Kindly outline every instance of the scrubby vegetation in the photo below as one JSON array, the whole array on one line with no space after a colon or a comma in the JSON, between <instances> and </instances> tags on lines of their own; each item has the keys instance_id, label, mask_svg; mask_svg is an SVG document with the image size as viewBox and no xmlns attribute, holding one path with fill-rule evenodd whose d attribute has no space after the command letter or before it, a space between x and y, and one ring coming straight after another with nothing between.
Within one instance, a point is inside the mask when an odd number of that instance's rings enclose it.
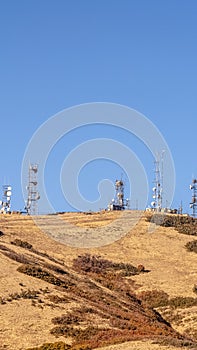
<instances>
[{"instance_id":1,"label":"scrubby vegetation","mask_svg":"<svg viewBox=\"0 0 197 350\"><path fill-rule=\"evenodd\" d=\"M197 285L194 285L193 290L193 292L197 294Z\"/></svg>"},{"instance_id":2,"label":"scrubby vegetation","mask_svg":"<svg viewBox=\"0 0 197 350\"><path fill-rule=\"evenodd\" d=\"M129 286L134 288L134 282L129 278L126 283L125 277L133 276L143 272L147 272L142 264L137 267L130 264L122 263L117 263L104 259L99 256L92 256L89 254L85 254L80 256L73 260L73 269L80 273L82 273L91 277L97 282L101 284L105 287L111 290L124 290Z\"/></svg>"},{"instance_id":3,"label":"scrubby vegetation","mask_svg":"<svg viewBox=\"0 0 197 350\"><path fill-rule=\"evenodd\" d=\"M17 270L18 271L25 274L30 276L35 277L42 280L54 285L63 287L63 288L67 289L68 287L73 285L73 281L72 283L68 278L67 280L63 280L56 276L50 272L43 268L38 265L34 264L24 264L20 266L19 266Z\"/></svg>"},{"instance_id":4,"label":"scrubby vegetation","mask_svg":"<svg viewBox=\"0 0 197 350\"><path fill-rule=\"evenodd\" d=\"M26 350L70 350L71 348L71 346L69 345L64 344L66 343L61 342L58 342L54 343L49 343L43 344L43 345L39 347L29 348Z\"/></svg>"},{"instance_id":5,"label":"scrubby vegetation","mask_svg":"<svg viewBox=\"0 0 197 350\"><path fill-rule=\"evenodd\" d=\"M11 244L27 249L31 250L33 247L31 244L25 241L23 241L19 239L15 239L14 241L11 241Z\"/></svg>"},{"instance_id":6,"label":"scrubby vegetation","mask_svg":"<svg viewBox=\"0 0 197 350\"><path fill-rule=\"evenodd\" d=\"M163 226L166 227L173 227L179 232L184 234L197 236L197 219L193 218L189 216L178 215L160 214L152 214L154 215L149 215L147 216L147 220L157 225Z\"/></svg>"},{"instance_id":7,"label":"scrubby vegetation","mask_svg":"<svg viewBox=\"0 0 197 350\"><path fill-rule=\"evenodd\" d=\"M178 296L173 298L169 298L169 295L163 291L155 290L151 290L153 291L145 291L138 293L138 297L146 307L153 308L157 308L161 307L168 306L173 309L182 308L188 308L193 306L197 306L197 298L189 297L184 297Z\"/></svg>"},{"instance_id":8,"label":"scrubby vegetation","mask_svg":"<svg viewBox=\"0 0 197 350\"><path fill-rule=\"evenodd\" d=\"M173 323L175 325L180 325L181 322L183 322L183 315L185 314L185 310L183 313L182 309L188 309L188 310L192 307L197 306L197 298L189 297L184 297L178 296L173 298L169 298L168 294L162 291L154 290L152 291L145 291L138 294L138 296L142 302L143 305L147 305L145 307L156 308L159 312L169 324ZM195 329L189 328L184 334L190 335L191 339L186 339L182 340L172 337L168 337L162 340L160 344L167 345L172 345L180 347L193 345L195 349L197 344L194 344L194 340L197 340ZM194 315L194 322L196 321L196 317Z\"/></svg>"},{"instance_id":9,"label":"scrubby vegetation","mask_svg":"<svg viewBox=\"0 0 197 350\"><path fill-rule=\"evenodd\" d=\"M178 308L187 308L195 306L197 306L197 298L187 297L178 297L180 296L172 298L169 301L169 306L170 306L175 309Z\"/></svg>"},{"instance_id":10,"label":"scrubby vegetation","mask_svg":"<svg viewBox=\"0 0 197 350\"><path fill-rule=\"evenodd\" d=\"M143 265L139 265L139 269L136 267L130 264L121 263L117 263L104 259L99 256L92 256L89 254L85 254L81 256L78 256L73 262L73 267L76 271L83 272L100 274L104 274L110 271L116 271L121 272L122 277L123 276L130 276L138 274L144 271L144 269Z\"/></svg>"},{"instance_id":11,"label":"scrubby vegetation","mask_svg":"<svg viewBox=\"0 0 197 350\"><path fill-rule=\"evenodd\" d=\"M115 263L96 256L87 255L79 256L73 261L73 266L75 270L86 275L86 283L82 282L82 288L80 288L81 284L75 286L72 292L83 300L91 307L83 307L80 309L75 309L59 317L52 319L52 323L56 326L51 329L51 333L56 336L72 337L75 346L88 346L92 349L102 346L119 343L131 340L147 337L151 339L170 336L181 340L185 338L174 331L168 323L157 312L152 309L153 305L153 301L151 306L138 299L132 291L130 282L120 273L129 270L134 274L139 274L139 269L131 265L120 263ZM162 291L159 295L157 304L162 305L159 301L165 297L168 301L168 295ZM110 292L104 290L101 286L108 288ZM155 299L156 294L150 296ZM105 328L101 327L105 323ZM89 281L88 277L92 278ZM94 324L91 323L94 319Z\"/></svg>"},{"instance_id":12,"label":"scrubby vegetation","mask_svg":"<svg viewBox=\"0 0 197 350\"><path fill-rule=\"evenodd\" d=\"M0 252L9 258L16 261L17 262L25 264L31 264L36 262L37 260L37 256L45 257L46 258L55 263L64 267L64 264L60 261L51 257L47 254L38 251L34 249L32 245L25 241L18 239L13 240L15 241L11 241L11 244L16 246L21 247L30 251L36 255L36 257L28 255L28 257L24 254L18 253L16 252L4 245L0 244ZM46 262L47 267L61 273L66 273L64 269L61 269L54 265L48 264Z\"/></svg>"},{"instance_id":13,"label":"scrubby vegetation","mask_svg":"<svg viewBox=\"0 0 197 350\"><path fill-rule=\"evenodd\" d=\"M45 241L40 238L34 241L19 224L21 236L14 230L13 236L6 227L4 232L8 232L6 239L2 238L0 243L0 252L17 263L11 263L10 274L17 268L16 277L13 284L12 293L0 296L0 305L3 310L13 309L15 304L17 308L27 306L27 314L31 316L31 310L36 314L43 315L46 309L47 318L43 318L42 322L46 322L44 330L57 338L55 343L48 343L32 348L32 350L88 350L107 345L122 343L126 341L151 339L162 344L168 344L182 347L187 346L195 348L195 344L185 335L181 335L172 328L170 324L176 325L179 321L184 322L183 315L194 315L195 307L191 312L183 309L197 306L197 298L194 293L194 298L182 297L170 298L168 294L161 290L145 291L137 294L139 285L133 281L132 276L147 272L142 260L140 265L127 264L127 260L121 262L108 260L102 256L86 254L78 256L74 259L72 267L66 265L56 257L67 254L67 249L58 250L52 249L54 257L49 254L51 243L46 246L46 250L40 251L34 248ZM154 217L158 225L171 226L182 231L181 226L183 225L188 234L195 235L196 221L191 218L182 218L175 215L167 215ZM196 241L187 243L187 249L195 251ZM71 254L76 254L69 248L66 260L70 262ZM42 338L43 342L48 341L46 332ZM3 267L9 261L3 258ZM31 308L36 306L43 309L43 311ZM42 282L43 291L37 287ZM193 326L193 322L188 322L188 328ZM192 290L197 294L197 286ZM4 341L6 346L6 339L4 333ZM66 345L67 340L72 345ZM193 336L193 332L186 333ZM140 233L140 239L144 237Z\"/></svg>"},{"instance_id":14,"label":"scrubby vegetation","mask_svg":"<svg viewBox=\"0 0 197 350\"><path fill-rule=\"evenodd\" d=\"M189 251L197 253L197 240L193 240L193 241L188 242L185 246L187 249Z\"/></svg>"},{"instance_id":15,"label":"scrubby vegetation","mask_svg":"<svg viewBox=\"0 0 197 350\"><path fill-rule=\"evenodd\" d=\"M29 350L91 350L93 349L88 346L84 345L76 345L74 346L68 345L62 342L57 342L53 343L48 343L41 345L43 346L37 347L26 349Z\"/></svg>"},{"instance_id":16,"label":"scrubby vegetation","mask_svg":"<svg viewBox=\"0 0 197 350\"><path fill-rule=\"evenodd\" d=\"M194 350L196 349L196 345L195 341L194 341L190 339L185 339L183 340L171 337L167 337L164 339L158 339L156 343L161 345L162 346L170 346L177 347L182 348L180 347L186 348L190 348L188 349Z\"/></svg>"},{"instance_id":17,"label":"scrubby vegetation","mask_svg":"<svg viewBox=\"0 0 197 350\"><path fill-rule=\"evenodd\" d=\"M16 252L9 248L1 244L0 246L0 250L2 254L11 259L17 262L27 264L32 262L32 259L28 258L23 254L16 253Z\"/></svg>"},{"instance_id":18,"label":"scrubby vegetation","mask_svg":"<svg viewBox=\"0 0 197 350\"><path fill-rule=\"evenodd\" d=\"M48 297L49 301L55 304L63 303L67 303L69 302L69 298L67 297L61 297L58 295L48 295Z\"/></svg>"},{"instance_id":19,"label":"scrubby vegetation","mask_svg":"<svg viewBox=\"0 0 197 350\"><path fill-rule=\"evenodd\" d=\"M31 252L37 255L48 259L52 261L61 265L64 265L63 262L56 259L50 256L46 253L38 251L39 250L34 249L33 245L25 241L23 241L20 239L16 239L12 241L11 240L11 244L30 250Z\"/></svg>"},{"instance_id":20,"label":"scrubby vegetation","mask_svg":"<svg viewBox=\"0 0 197 350\"><path fill-rule=\"evenodd\" d=\"M6 304L6 303L22 299L30 299L33 301L37 300L40 303L42 303L41 294L43 294L48 293L48 289L44 290L40 288L39 290L28 289L26 290L21 290L21 292L17 292L11 293L6 297L0 296L0 304ZM34 306L36 305L34 302Z\"/></svg>"},{"instance_id":21,"label":"scrubby vegetation","mask_svg":"<svg viewBox=\"0 0 197 350\"><path fill-rule=\"evenodd\" d=\"M65 342L48 343L33 349L44 350L89 350L101 346L120 343L131 340L150 339L157 339L170 337L184 341L185 337L174 331L168 322L164 320L160 314L152 308L160 307L166 304L170 305L171 301L166 293L157 291L142 293L140 297L136 297L135 292L134 283L131 278L134 275L146 272L145 268L141 263L138 267L126 263L110 261L98 256L87 254L78 256L73 262L72 269L66 268L64 264L55 259L51 258L46 254L35 250L31 244L25 241L18 239L14 239L11 244L15 247L15 251L11 249L6 245L0 245L0 251L6 256L20 264L16 271L31 277L39 279L56 287L61 296L53 294L45 296L44 303L39 291L27 290L9 296L8 300L0 299L1 304L22 298L28 299L32 299L32 307L41 303L45 306L47 297L52 304L67 303L71 299L79 304L78 308L74 307L64 312L58 316L51 318L52 326L50 332L57 338L61 336L72 338L72 346L64 343ZM188 300L184 302L191 305L196 305L194 300ZM182 301L176 300L173 305L180 305Z\"/></svg>"},{"instance_id":22,"label":"scrubby vegetation","mask_svg":"<svg viewBox=\"0 0 197 350\"><path fill-rule=\"evenodd\" d=\"M138 292L138 297L146 307L153 308L155 308L165 306L169 304L169 295L163 291L157 290L153 290L151 291L143 291L139 293Z\"/></svg>"},{"instance_id":23,"label":"scrubby vegetation","mask_svg":"<svg viewBox=\"0 0 197 350\"><path fill-rule=\"evenodd\" d=\"M81 306L52 319L53 327L50 333L56 336L72 337L73 343L71 348L63 343L47 344L37 349L93 349L97 347L147 337L153 339L170 337L182 340L185 338L172 329L169 323L164 320L159 313L152 309L156 307L172 303L167 294L163 292L154 291L152 292L142 292L140 298L135 297L132 280L124 277L134 275L145 271L144 266L136 267L130 264L112 262L99 256L93 256L86 254L73 259L73 268L77 271L78 277L65 270L57 266L42 262L43 266L33 263L23 264L18 267L18 271L32 277L40 279L56 286L63 292L69 293L73 300L80 300ZM50 296L54 303L63 301L60 297ZM183 300L174 300L173 305L180 305ZM187 300L186 302L195 305L194 300ZM28 249L25 243L25 249Z\"/></svg>"}]
</instances>

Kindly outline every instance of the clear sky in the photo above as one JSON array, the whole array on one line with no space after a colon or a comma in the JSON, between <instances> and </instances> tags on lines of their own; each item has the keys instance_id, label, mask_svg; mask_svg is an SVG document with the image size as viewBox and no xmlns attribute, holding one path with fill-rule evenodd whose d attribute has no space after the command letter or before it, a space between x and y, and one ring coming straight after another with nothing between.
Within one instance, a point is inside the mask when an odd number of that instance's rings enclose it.
<instances>
[{"instance_id":1,"label":"clear sky","mask_svg":"<svg viewBox=\"0 0 197 350\"><path fill-rule=\"evenodd\" d=\"M56 113L71 106L91 102L111 102L121 104L135 109L143 114L157 126L165 138L171 150L175 165L176 177L176 188L173 206L177 208L183 199L184 210L188 213L191 194L189 188L192 176L197 176L196 146L197 116L197 0L41 0L0 0L0 117L1 125L0 186L8 182L13 186L12 209L18 210L24 207L21 186L21 164L28 141L40 125ZM45 175L48 194L57 211L72 210L64 200L60 190L59 179L59 167L65 156L62 151L65 145L71 148L77 145L77 140L86 140L92 137L107 137L111 135L122 143L125 137L116 131L93 127L81 129L78 135L62 139L49 157ZM109 162L98 161L97 166L90 165L83 169L79 182L83 195L92 200L97 198L97 182L102 178L108 178L114 181L122 171ZM140 142L132 140L132 149L137 154L145 168L151 188L153 177L153 158L145 153Z\"/></svg>"}]
</instances>

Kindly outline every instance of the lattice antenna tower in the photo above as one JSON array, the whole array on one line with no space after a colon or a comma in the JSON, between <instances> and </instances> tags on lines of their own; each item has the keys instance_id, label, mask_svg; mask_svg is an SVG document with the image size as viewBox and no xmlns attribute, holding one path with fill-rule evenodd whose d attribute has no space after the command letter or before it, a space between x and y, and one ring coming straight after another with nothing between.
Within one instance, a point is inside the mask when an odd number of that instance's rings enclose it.
<instances>
[{"instance_id":1,"label":"lattice antenna tower","mask_svg":"<svg viewBox=\"0 0 197 350\"><path fill-rule=\"evenodd\" d=\"M3 191L2 200L0 201L1 209L1 213L8 214L6 213L11 213L11 201L12 191L12 187L9 185L3 185Z\"/></svg>"},{"instance_id":2,"label":"lattice antenna tower","mask_svg":"<svg viewBox=\"0 0 197 350\"><path fill-rule=\"evenodd\" d=\"M162 150L161 154L161 158L160 162L161 166L161 185L160 192L161 198L160 196L161 209L163 206L163 196L164 180L164 156L165 150Z\"/></svg>"},{"instance_id":3,"label":"lattice antenna tower","mask_svg":"<svg viewBox=\"0 0 197 350\"><path fill-rule=\"evenodd\" d=\"M121 180L116 180L115 185L115 189L116 193L115 194L115 198L112 199L111 203L109 203L108 208L108 210L123 210L127 208L125 207L129 208L130 204L130 203L129 199L124 200L124 183L121 177Z\"/></svg>"},{"instance_id":4,"label":"lattice antenna tower","mask_svg":"<svg viewBox=\"0 0 197 350\"><path fill-rule=\"evenodd\" d=\"M38 181L37 182L38 165L36 164L30 164L29 168L28 179L28 184L27 188L28 194L27 201L25 209L26 209L28 215L37 215L38 213L38 200L41 198L37 189Z\"/></svg>"},{"instance_id":5,"label":"lattice antenna tower","mask_svg":"<svg viewBox=\"0 0 197 350\"><path fill-rule=\"evenodd\" d=\"M197 216L197 179L193 179L192 182L192 184L190 186L190 190L192 190L192 200L190 204L190 209L191 207L193 211L192 215L195 219Z\"/></svg>"},{"instance_id":6,"label":"lattice antenna tower","mask_svg":"<svg viewBox=\"0 0 197 350\"><path fill-rule=\"evenodd\" d=\"M122 179L120 180L116 180L115 184L116 192L116 197L115 204L119 205L120 207L124 207L124 184L122 180Z\"/></svg>"},{"instance_id":7,"label":"lattice antenna tower","mask_svg":"<svg viewBox=\"0 0 197 350\"><path fill-rule=\"evenodd\" d=\"M162 204L163 186L163 152L159 155L157 156L155 161L154 162L155 167L154 174L154 182L153 193L152 198L153 196L153 200L151 203L152 206L155 211L160 212L162 208Z\"/></svg>"}]
</instances>

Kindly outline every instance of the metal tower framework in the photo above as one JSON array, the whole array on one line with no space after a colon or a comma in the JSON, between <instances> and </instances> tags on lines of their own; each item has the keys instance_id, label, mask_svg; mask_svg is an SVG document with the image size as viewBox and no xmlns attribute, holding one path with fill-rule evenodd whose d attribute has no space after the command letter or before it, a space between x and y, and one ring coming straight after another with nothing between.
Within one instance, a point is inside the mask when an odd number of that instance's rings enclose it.
<instances>
[{"instance_id":1,"label":"metal tower framework","mask_svg":"<svg viewBox=\"0 0 197 350\"><path fill-rule=\"evenodd\" d=\"M124 205L124 184L122 180L116 180L115 184L116 194L115 200L115 204L121 207L125 206Z\"/></svg>"},{"instance_id":2,"label":"metal tower framework","mask_svg":"<svg viewBox=\"0 0 197 350\"><path fill-rule=\"evenodd\" d=\"M38 165L36 164L30 164L29 168L28 181L28 187L27 185L28 194L27 201L25 209L26 209L28 215L37 215L38 213L38 201L40 198L40 196L37 189L38 181L37 182Z\"/></svg>"},{"instance_id":3,"label":"metal tower framework","mask_svg":"<svg viewBox=\"0 0 197 350\"><path fill-rule=\"evenodd\" d=\"M1 206L1 213L7 214L11 213L11 203L12 187L9 185L3 185L3 190L2 201L0 202Z\"/></svg>"},{"instance_id":4,"label":"metal tower framework","mask_svg":"<svg viewBox=\"0 0 197 350\"><path fill-rule=\"evenodd\" d=\"M152 194L153 200L151 203L151 205L155 211L160 212L162 208L162 204L163 186L163 152L158 156L157 157L154 163L155 166L154 175L155 173L154 180L153 195Z\"/></svg>"},{"instance_id":5,"label":"metal tower framework","mask_svg":"<svg viewBox=\"0 0 197 350\"><path fill-rule=\"evenodd\" d=\"M190 204L190 208L194 209L193 210L192 216L195 218L197 217L197 179L193 179L192 182L191 186L190 184L190 188L192 191L192 200Z\"/></svg>"},{"instance_id":6,"label":"metal tower framework","mask_svg":"<svg viewBox=\"0 0 197 350\"><path fill-rule=\"evenodd\" d=\"M115 191L116 189L115 197L109 205L109 207L108 205L109 210L124 210L126 207L129 208L129 199L125 199L127 200L125 202L124 195L124 183L121 178L121 180L116 180L115 185Z\"/></svg>"}]
</instances>

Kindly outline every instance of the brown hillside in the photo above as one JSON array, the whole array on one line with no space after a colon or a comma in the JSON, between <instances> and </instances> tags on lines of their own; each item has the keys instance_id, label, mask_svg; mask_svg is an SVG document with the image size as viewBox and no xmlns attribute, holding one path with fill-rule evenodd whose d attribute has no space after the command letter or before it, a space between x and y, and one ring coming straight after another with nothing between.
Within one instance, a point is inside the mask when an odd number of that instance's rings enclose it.
<instances>
[{"instance_id":1,"label":"brown hillside","mask_svg":"<svg viewBox=\"0 0 197 350\"><path fill-rule=\"evenodd\" d=\"M58 215L62 222L61 227L55 224L55 217L51 216L49 224L45 217L39 218L46 232L47 225L53 225L53 237L62 241L64 226L68 222L74 226L76 243L82 227L88 231L91 227L97 237L97 246L99 241L104 242L106 235L110 235L110 230L116 230L114 239L118 237L120 227L126 226L126 232L131 224L132 230L125 235L120 231L121 238L113 243L95 248L75 248L53 239L35 225L31 218L19 215L0 216L0 260L1 264L0 307L1 312L0 327L0 349L23 349L32 348L46 343L64 342L71 349L90 349L107 345L107 350L122 348L109 344L124 343L124 349L157 349L161 346L152 342L165 344L166 349L171 349L173 344L177 349L187 344L189 348L196 348L194 343L197 334L196 317L197 306L196 295L193 290L196 280L196 254L187 250L184 246L191 240L191 236L178 233L174 228L159 227L151 233L148 228L149 224L145 216L134 226L132 224L134 219L122 217L120 213L104 213L86 214L69 213ZM115 228L114 219L120 220L121 225ZM137 220L139 213L133 213ZM59 343L55 349L61 348Z\"/></svg>"}]
</instances>

